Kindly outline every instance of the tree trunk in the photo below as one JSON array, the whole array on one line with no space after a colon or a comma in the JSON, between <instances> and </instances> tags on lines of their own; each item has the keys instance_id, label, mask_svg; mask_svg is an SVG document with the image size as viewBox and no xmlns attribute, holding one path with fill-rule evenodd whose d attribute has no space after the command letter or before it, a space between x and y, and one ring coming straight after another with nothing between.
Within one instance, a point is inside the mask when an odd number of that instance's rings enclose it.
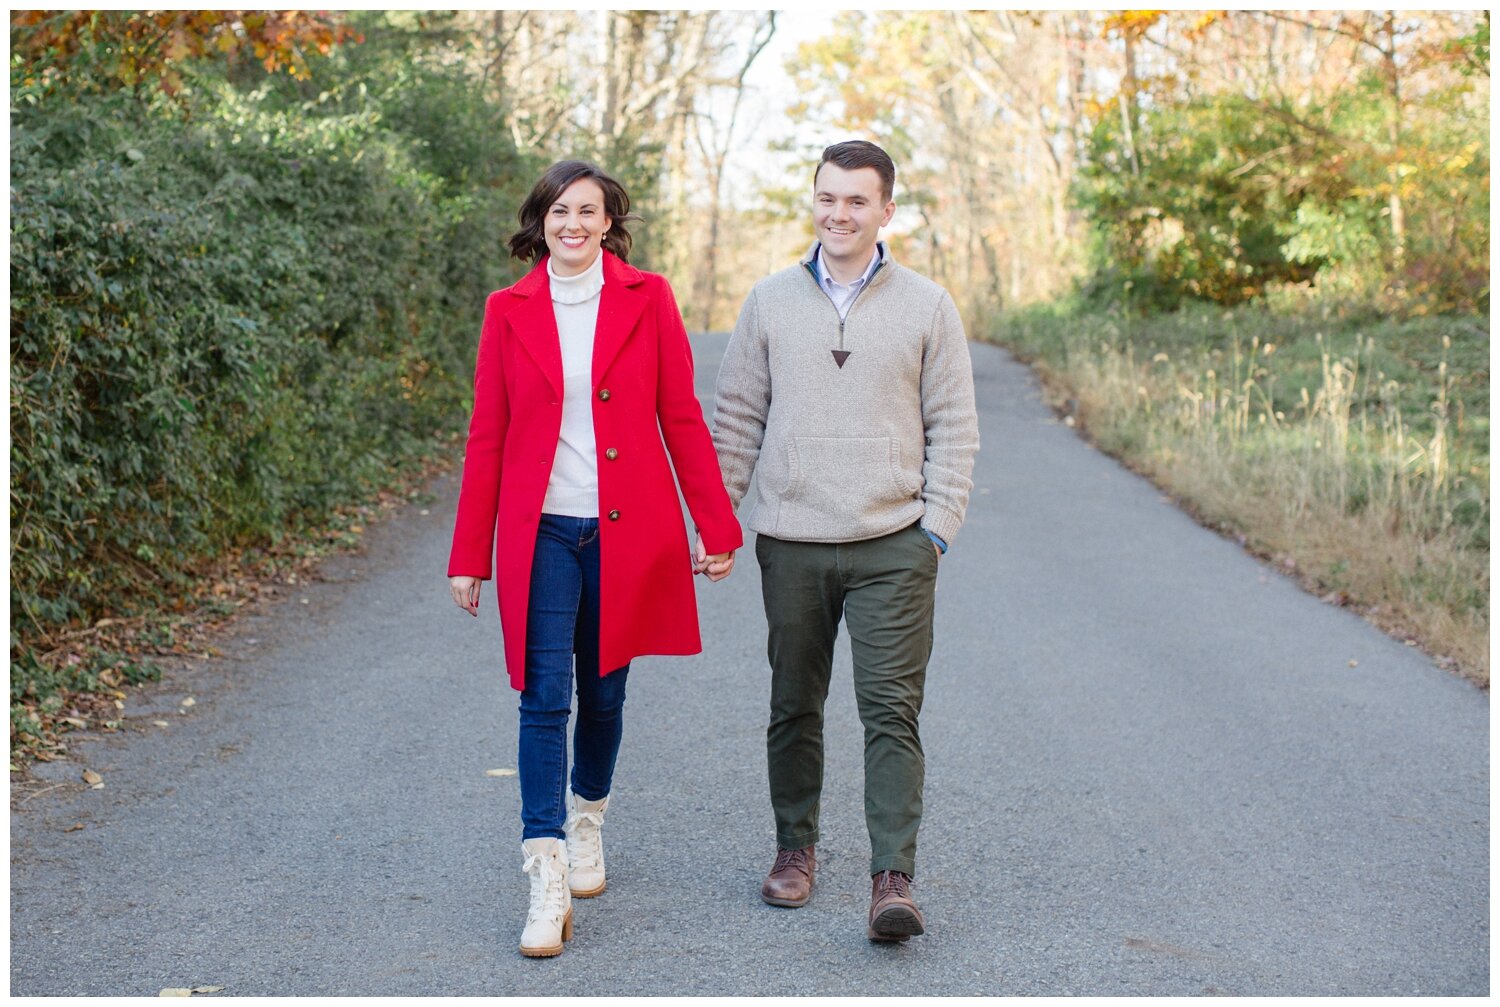
<instances>
[{"instance_id":1,"label":"tree trunk","mask_svg":"<svg viewBox=\"0 0 1500 1007\"><path fill-rule=\"evenodd\" d=\"M1132 174L1139 177L1140 169L1134 138L1136 115L1135 96L1138 89L1133 33L1127 29L1124 33L1124 75L1120 100L1123 137Z\"/></svg>"},{"instance_id":2,"label":"tree trunk","mask_svg":"<svg viewBox=\"0 0 1500 1007\"><path fill-rule=\"evenodd\" d=\"M722 143L714 153L712 164L710 214L707 245L702 268L695 286L695 294L701 306L699 331L708 331L711 327L718 298L717 268L719 239L722 215L722 180L728 153L731 147L745 88L745 79L755 60L774 35L776 24L776 11L770 11L764 20L758 22L749 46L748 54L735 81L735 94Z\"/></svg>"},{"instance_id":3,"label":"tree trunk","mask_svg":"<svg viewBox=\"0 0 1500 1007\"><path fill-rule=\"evenodd\" d=\"M613 12L602 9L597 12L598 44L596 63L599 73L596 89L595 143L597 150L602 152L608 148L610 138L614 135L618 80L616 70L616 18Z\"/></svg>"},{"instance_id":4,"label":"tree trunk","mask_svg":"<svg viewBox=\"0 0 1500 1007\"><path fill-rule=\"evenodd\" d=\"M1400 84L1400 73L1397 61L1395 21L1395 11L1386 11L1382 29L1385 43L1382 47L1383 63L1389 91L1389 103L1387 115L1387 137L1390 147L1390 165L1388 171L1390 190L1388 206L1391 227L1393 280L1401 286L1406 254L1406 231L1401 191L1402 133L1401 129L1402 111Z\"/></svg>"}]
</instances>

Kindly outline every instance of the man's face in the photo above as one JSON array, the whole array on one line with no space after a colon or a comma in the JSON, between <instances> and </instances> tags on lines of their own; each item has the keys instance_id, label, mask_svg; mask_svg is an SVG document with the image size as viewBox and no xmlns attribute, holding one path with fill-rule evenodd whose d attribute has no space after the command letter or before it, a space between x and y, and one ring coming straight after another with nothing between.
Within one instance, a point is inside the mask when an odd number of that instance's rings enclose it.
<instances>
[{"instance_id":1,"label":"man's face","mask_svg":"<svg viewBox=\"0 0 1500 1007\"><path fill-rule=\"evenodd\" d=\"M880 175L873 167L846 169L828 161L820 166L815 179L813 218L816 234L829 261L852 267L862 267L869 261L880 229L890 222L895 208L895 201L883 201Z\"/></svg>"}]
</instances>

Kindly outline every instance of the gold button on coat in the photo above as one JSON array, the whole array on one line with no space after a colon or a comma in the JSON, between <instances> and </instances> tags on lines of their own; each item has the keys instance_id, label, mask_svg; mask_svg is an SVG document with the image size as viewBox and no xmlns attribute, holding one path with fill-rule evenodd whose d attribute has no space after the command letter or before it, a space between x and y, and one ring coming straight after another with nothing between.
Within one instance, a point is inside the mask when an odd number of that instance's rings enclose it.
<instances>
[{"instance_id":1,"label":"gold button on coat","mask_svg":"<svg viewBox=\"0 0 1500 1007\"><path fill-rule=\"evenodd\" d=\"M619 510L616 509L609 511L608 516L609 520L614 521L619 520L620 514Z\"/></svg>"},{"instance_id":2,"label":"gold button on coat","mask_svg":"<svg viewBox=\"0 0 1500 1007\"><path fill-rule=\"evenodd\" d=\"M601 389L598 393L598 398L602 401L608 401L610 398L610 391L607 389Z\"/></svg>"},{"instance_id":3,"label":"gold button on coat","mask_svg":"<svg viewBox=\"0 0 1500 1007\"><path fill-rule=\"evenodd\" d=\"M618 451L612 447L606 450L605 454L606 460L615 460L618 456Z\"/></svg>"}]
</instances>

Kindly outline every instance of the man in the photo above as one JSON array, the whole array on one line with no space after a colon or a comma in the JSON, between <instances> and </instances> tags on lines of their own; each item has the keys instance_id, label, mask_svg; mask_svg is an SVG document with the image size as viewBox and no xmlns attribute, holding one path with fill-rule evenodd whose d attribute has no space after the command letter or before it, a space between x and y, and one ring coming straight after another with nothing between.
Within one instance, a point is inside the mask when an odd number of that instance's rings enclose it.
<instances>
[{"instance_id":1,"label":"man","mask_svg":"<svg viewBox=\"0 0 1500 1007\"><path fill-rule=\"evenodd\" d=\"M777 830L777 856L760 894L771 905L798 907L809 901L814 881L823 762L822 724L839 621L845 619L851 640L855 691L865 735L865 812L872 849L872 894L867 936L876 941L903 941L925 929L911 892L925 768L917 724L932 641L934 588L939 560L964 522L978 437L972 374L964 330L953 300L939 285L896 263L877 233L893 219L895 166L882 148L862 140L828 146L815 172L813 218L817 241L798 264L758 282L742 308L719 374L713 434L730 499L738 508L754 472L757 488L750 523L762 572L772 684L767 746L770 789Z\"/></svg>"}]
</instances>

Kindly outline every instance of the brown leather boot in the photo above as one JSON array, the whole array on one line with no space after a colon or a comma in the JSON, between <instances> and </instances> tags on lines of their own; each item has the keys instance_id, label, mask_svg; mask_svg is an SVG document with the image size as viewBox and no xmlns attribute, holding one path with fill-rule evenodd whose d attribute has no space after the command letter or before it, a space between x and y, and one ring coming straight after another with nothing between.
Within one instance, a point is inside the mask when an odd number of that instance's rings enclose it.
<instances>
[{"instance_id":1,"label":"brown leather boot","mask_svg":"<svg viewBox=\"0 0 1500 1007\"><path fill-rule=\"evenodd\" d=\"M778 847L775 863L762 885L761 897L768 904L786 907L801 907L809 900L813 888L816 863L814 846L810 846L804 849L790 850Z\"/></svg>"},{"instance_id":2,"label":"brown leather boot","mask_svg":"<svg viewBox=\"0 0 1500 1007\"><path fill-rule=\"evenodd\" d=\"M872 875L872 895L867 937L873 941L906 941L910 936L924 933L923 918L911 895L911 878L906 874L888 870Z\"/></svg>"}]
</instances>

